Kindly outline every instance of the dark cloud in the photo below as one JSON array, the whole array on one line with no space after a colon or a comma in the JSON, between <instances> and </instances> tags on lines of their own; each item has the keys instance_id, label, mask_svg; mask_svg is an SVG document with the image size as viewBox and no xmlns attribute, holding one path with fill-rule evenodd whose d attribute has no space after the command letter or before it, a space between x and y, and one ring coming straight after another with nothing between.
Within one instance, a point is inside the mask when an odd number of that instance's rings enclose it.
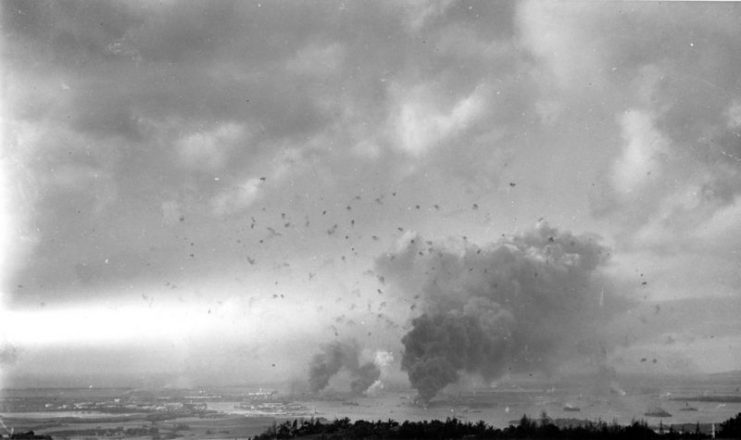
<instances>
[{"instance_id":1,"label":"dark cloud","mask_svg":"<svg viewBox=\"0 0 741 440\"><path fill-rule=\"evenodd\" d=\"M491 160L474 160L505 141L512 112L489 109L488 101L499 94L507 96L505 108L523 107L526 100L509 89L526 90L517 77L516 55L511 45L514 12L511 6L460 5L411 11L402 5L336 4L292 5L222 2L215 4L180 2L149 4L109 3L89 7L73 2L6 3L4 16L11 80L18 85L10 97L17 124L14 140L31 180L23 184L21 202L35 228L34 265L26 264L16 278L39 293L51 285L72 286L81 279L72 268L82 266L93 272L87 280L148 279L183 266L198 265L178 243L199 239L219 243L209 251L208 260L235 261L236 256L225 240L238 231L244 216L255 216L257 200L267 209L294 201L289 188L316 188L302 197L315 200L326 197L328 206L340 201L346 194L331 195L338 186L386 192L386 183L407 179L410 160L414 167L439 169L443 177L463 182L477 190L492 187L506 154L493 154ZM493 48L485 61L471 54L461 57L456 48L470 41ZM175 207L188 221L163 228L162 206ZM111 271L102 262L122 253L132 262ZM253 188L251 180L267 175L271 180ZM399 125L396 117L410 110L411 119ZM410 147L428 157L407 157ZM456 29L469 28L463 39L456 37ZM425 178L415 178L420 189L429 185ZM494 16L497 26L492 27L485 16ZM501 126L491 134L491 122Z\"/></svg>"}]
</instances>

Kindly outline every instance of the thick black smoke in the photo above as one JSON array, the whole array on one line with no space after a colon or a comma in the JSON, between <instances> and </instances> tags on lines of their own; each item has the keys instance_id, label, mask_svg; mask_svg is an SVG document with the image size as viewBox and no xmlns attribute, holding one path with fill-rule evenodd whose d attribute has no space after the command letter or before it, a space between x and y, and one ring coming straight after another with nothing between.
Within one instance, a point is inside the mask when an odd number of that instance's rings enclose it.
<instances>
[{"instance_id":1,"label":"thick black smoke","mask_svg":"<svg viewBox=\"0 0 741 440\"><path fill-rule=\"evenodd\" d=\"M501 310L481 310L481 313L452 311L433 315L425 314L413 320L413 329L401 339L405 349L401 367L408 372L410 380L424 400L429 400L446 385L456 381L460 370L478 373L487 379L493 379L501 374L503 366L501 360L509 348L509 342L512 336L510 332L512 321L510 314ZM489 305L481 304L483 308Z\"/></svg>"},{"instance_id":2,"label":"thick black smoke","mask_svg":"<svg viewBox=\"0 0 741 440\"><path fill-rule=\"evenodd\" d=\"M372 362L361 363L359 346L353 342L334 342L323 347L322 351L313 357L309 371L309 384L312 392L319 392L329 384L330 379L344 369L351 375L351 391L355 394L362 394L379 379L381 372L378 366Z\"/></svg>"},{"instance_id":3,"label":"thick black smoke","mask_svg":"<svg viewBox=\"0 0 741 440\"><path fill-rule=\"evenodd\" d=\"M462 372L478 375L487 380L496 378L506 371L552 370L563 356L579 346L612 305L611 286L600 272L610 253L594 237L561 232L542 223L532 231L482 247L463 241L457 250L423 241L419 236L407 236L399 249L377 260L377 270L401 288L409 298L419 298L423 314L412 321L412 329L401 339L404 347L402 366L422 399L429 400L447 385L457 381Z\"/></svg>"}]
</instances>

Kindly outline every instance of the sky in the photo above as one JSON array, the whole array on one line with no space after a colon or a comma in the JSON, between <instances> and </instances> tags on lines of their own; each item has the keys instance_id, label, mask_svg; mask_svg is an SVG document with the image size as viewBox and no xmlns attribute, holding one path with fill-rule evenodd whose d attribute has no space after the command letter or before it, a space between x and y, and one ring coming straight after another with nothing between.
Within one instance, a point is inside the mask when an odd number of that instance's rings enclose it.
<instances>
[{"instance_id":1,"label":"sky","mask_svg":"<svg viewBox=\"0 0 741 440\"><path fill-rule=\"evenodd\" d=\"M405 264L437 271L408 253L414 239L461 258L472 249L496 249L527 242L522 258L546 258L547 234L591 240L605 252L594 269L606 284L587 291L591 298L617 298L601 333L610 340L607 361L620 371L671 373L728 371L741 365L741 183L741 8L733 3L379 1L375 2L2 1L2 149L0 249L0 347L3 387L67 383L132 383L131 377L152 377L155 384L177 386L304 377L310 357L332 340L356 340L363 357L392 353L399 378L401 340L419 315L432 310L428 277L405 275Z\"/></svg>"}]
</instances>

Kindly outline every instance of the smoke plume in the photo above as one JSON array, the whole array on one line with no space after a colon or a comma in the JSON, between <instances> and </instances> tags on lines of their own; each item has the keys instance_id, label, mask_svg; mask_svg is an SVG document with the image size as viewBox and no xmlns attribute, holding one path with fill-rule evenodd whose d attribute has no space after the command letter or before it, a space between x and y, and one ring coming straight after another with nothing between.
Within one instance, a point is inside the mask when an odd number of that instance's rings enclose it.
<instances>
[{"instance_id":1,"label":"smoke plume","mask_svg":"<svg viewBox=\"0 0 741 440\"><path fill-rule=\"evenodd\" d=\"M17 361L19 357L19 351L17 347L8 343L4 343L6 344L0 345L0 367L9 366L14 365Z\"/></svg>"},{"instance_id":2,"label":"smoke plume","mask_svg":"<svg viewBox=\"0 0 741 440\"><path fill-rule=\"evenodd\" d=\"M379 367L372 361L361 363L361 353L357 342L334 342L323 347L322 351L313 357L309 371L309 384L312 391L316 393L327 387L331 378L344 369L351 375L350 387L353 394L362 394L379 379L381 372Z\"/></svg>"},{"instance_id":3,"label":"smoke plume","mask_svg":"<svg viewBox=\"0 0 741 440\"><path fill-rule=\"evenodd\" d=\"M508 371L552 371L563 357L572 355L614 303L611 285L600 271L610 254L594 236L564 233L541 222L531 231L481 247L466 241L458 243L458 248L426 242L416 235L406 235L396 250L376 260L377 270L399 287L405 297L418 299L422 313L412 321L412 328L403 338L402 368L422 399L428 401L447 385L456 382L463 372L480 376L489 381Z\"/></svg>"}]
</instances>

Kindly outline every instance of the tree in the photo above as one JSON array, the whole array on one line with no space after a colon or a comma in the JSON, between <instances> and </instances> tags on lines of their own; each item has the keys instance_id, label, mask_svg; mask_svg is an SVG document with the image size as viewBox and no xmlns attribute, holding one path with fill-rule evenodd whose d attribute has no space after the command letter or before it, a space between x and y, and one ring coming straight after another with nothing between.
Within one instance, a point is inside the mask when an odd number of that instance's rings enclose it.
<instances>
[{"instance_id":1,"label":"tree","mask_svg":"<svg viewBox=\"0 0 741 440\"><path fill-rule=\"evenodd\" d=\"M725 421L720 424L720 429L718 432L718 437L725 438L741 438L741 413L738 413L737 415Z\"/></svg>"}]
</instances>

